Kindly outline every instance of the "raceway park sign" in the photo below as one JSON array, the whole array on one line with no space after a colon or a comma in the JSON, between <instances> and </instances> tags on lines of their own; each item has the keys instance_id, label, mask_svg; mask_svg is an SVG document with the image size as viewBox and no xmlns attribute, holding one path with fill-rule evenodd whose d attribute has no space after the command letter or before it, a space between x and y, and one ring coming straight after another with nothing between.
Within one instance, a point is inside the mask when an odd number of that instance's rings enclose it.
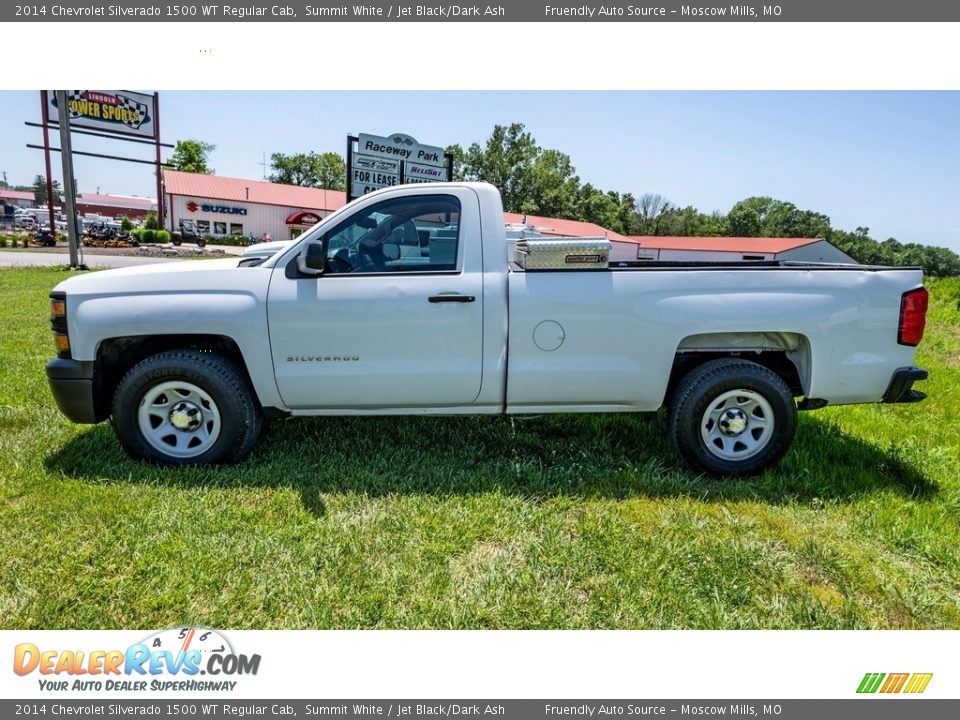
<instances>
[{"instance_id":1,"label":"raceway park sign","mask_svg":"<svg viewBox=\"0 0 960 720\"><path fill-rule=\"evenodd\" d=\"M350 160L348 171L349 198L359 197L374 190L403 183L409 183L447 181L451 180L448 159L442 147L422 144L412 137L401 133L395 133L389 136L379 136L362 133L358 135L356 152L352 150L352 139L348 139L348 156Z\"/></svg>"},{"instance_id":2,"label":"raceway park sign","mask_svg":"<svg viewBox=\"0 0 960 720\"><path fill-rule=\"evenodd\" d=\"M156 124L154 114L154 95L127 91L67 90L67 107L71 126L85 128L113 134L132 135L156 140ZM60 116L54 92L47 91L51 120Z\"/></svg>"}]
</instances>

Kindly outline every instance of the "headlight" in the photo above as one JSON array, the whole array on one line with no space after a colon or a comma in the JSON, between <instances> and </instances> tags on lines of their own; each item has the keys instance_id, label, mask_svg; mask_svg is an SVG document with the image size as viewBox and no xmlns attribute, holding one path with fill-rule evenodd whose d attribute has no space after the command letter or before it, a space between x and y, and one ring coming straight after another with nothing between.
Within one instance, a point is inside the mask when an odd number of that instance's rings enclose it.
<instances>
[{"instance_id":1,"label":"headlight","mask_svg":"<svg viewBox=\"0 0 960 720\"><path fill-rule=\"evenodd\" d=\"M51 328L54 334L54 339L58 357L63 358L71 358L71 351L67 325L66 308L66 298L64 293L51 293L50 298L50 303L51 311L50 316Z\"/></svg>"}]
</instances>

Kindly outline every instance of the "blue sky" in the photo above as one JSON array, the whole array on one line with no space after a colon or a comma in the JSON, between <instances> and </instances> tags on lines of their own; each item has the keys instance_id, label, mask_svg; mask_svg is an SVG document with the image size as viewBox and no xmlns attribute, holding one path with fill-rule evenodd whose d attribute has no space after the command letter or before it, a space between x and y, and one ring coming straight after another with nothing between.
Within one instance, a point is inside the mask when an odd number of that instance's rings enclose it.
<instances>
[{"instance_id":1,"label":"blue sky","mask_svg":"<svg viewBox=\"0 0 960 720\"><path fill-rule=\"evenodd\" d=\"M947 246L960 252L960 233L954 212L960 195L960 92L689 92L655 91L583 92L312 92L161 92L161 126L164 142L192 136L217 145L210 161L218 174L259 179L263 152L344 151L346 133L407 133L428 144L484 142L495 123L523 122L541 145L568 153L581 180L605 189L634 193L657 192L676 204L726 212L737 201L751 195L770 195L828 215L836 228L869 227L873 236ZM0 91L0 167L10 183L28 183L43 170L42 152L24 147L40 141L40 129L24 127L24 120L39 121L39 93ZM150 166L76 157L76 174L82 191L155 195L155 184ZM77 136L74 149L150 158L150 148ZM54 157L54 175L60 179L59 156Z\"/></svg>"}]
</instances>

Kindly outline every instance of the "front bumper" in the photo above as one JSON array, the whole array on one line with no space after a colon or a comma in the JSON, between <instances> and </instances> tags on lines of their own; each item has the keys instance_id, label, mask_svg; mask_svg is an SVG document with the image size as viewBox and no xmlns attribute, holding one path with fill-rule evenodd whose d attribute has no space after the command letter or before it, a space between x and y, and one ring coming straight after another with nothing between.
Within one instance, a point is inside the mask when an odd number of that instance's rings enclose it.
<instances>
[{"instance_id":1,"label":"front bumper","mask_svg":"<svg viewBox=\"0 0 960 720\"><path fill-rule=\"evenodd\" d=\"M48 380L54 398L60 410L67 418L76 423L92 424L98 422L94 398L94 363L61 358L57 358L48 362L46 368Z\"/></svg>"},{"instance_id":2,"label":"front bumper","mask_svg":"<svg viewBox=\"0 0 960 720\"><path fill-rule=\"evenodd\" d=\"M927 370L914 366L898 368L894 373L882 400L883 403L912 403L922 401L927 397L925 393L912 389L913 382L925 380L928 376Z\"/></svg>"}]
</instances>

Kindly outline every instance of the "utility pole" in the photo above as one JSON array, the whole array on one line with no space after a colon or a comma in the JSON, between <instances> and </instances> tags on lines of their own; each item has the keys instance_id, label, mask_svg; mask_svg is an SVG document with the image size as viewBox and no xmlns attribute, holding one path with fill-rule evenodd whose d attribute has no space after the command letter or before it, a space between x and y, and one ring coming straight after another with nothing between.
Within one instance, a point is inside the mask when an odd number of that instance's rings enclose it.
<instances>
[{"instance_id":1,"label":"utility pole","mask_svg":"<svg viewBox=\"0 0 960 720\"><path fill-rule=\"evenodd\" d=\"M70 267L76 270L79 266L79 242L77 224L76 193L70 130L70 118L66 90L56 90L55 94L59 116L59 127L61 146L61 156L63 168L63 186L66 215L68 219L68 228Z\"/></svg>"},{"instance_id":2,"label":"utility pole","mask_svg":"<svg viewBox=\"0 0 960 720\"><path fill-rule=\"evenodd\" d=\"M262 179L266 182L266 170L267 164L265 151L262 154L262 160L259 164L261 165L262 169Z\"/></svg>"}]
</instances>

